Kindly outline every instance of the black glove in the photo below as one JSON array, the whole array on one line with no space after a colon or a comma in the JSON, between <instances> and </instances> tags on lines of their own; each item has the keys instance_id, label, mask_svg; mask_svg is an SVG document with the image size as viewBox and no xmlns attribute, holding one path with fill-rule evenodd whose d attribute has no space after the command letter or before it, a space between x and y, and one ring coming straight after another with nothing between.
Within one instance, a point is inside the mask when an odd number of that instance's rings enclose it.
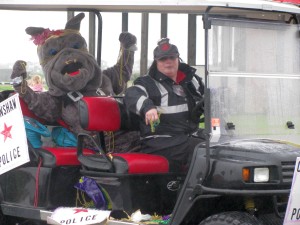
<instances>
[{"instance_id":1,"label":"black glove","mask_svg":"<svg viewBox=\"0 0 300 225\"><path fill-rule=\"evenodd\" d=\"M196 106L192 109L191 114L191 119L196 123L200 123L201 121L200 117L204 112L204 99L200 100L202 101L197 102Z\"/></svg>"},{"instance_id":2,"label":"black glove","mask_svg":"<svg viewBox=\"0 0 300 225\"><path fill-rule=\"evenodd\" d=\"M17 61L16 61L13 67L12 73L10 77L13 81L13 86L17 86L20 85L23 80L26 79L27 75L26 66L27 65L25 61L19 60Z\"/></svg>"},{"instance_id":3,"label":"black glove","mask_svg":"<svg viewBox=\"0 0 300 225\"><path fill-rule=\"evenodd\" d=\"M128 32L122 32L119 36L119 40L124 48L127 49L131 47L131 46L136 44L137 40L136 36Z\"/></svg>"}]
</instances>

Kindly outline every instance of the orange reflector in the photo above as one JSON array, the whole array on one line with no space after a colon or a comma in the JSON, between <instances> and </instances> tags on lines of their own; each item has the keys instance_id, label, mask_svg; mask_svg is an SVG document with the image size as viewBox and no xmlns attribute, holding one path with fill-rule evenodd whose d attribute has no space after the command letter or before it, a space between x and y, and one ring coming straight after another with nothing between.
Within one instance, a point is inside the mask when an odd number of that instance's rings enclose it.
<instances>
[{"instance_id":1,"label":"orange reflector","mask_svg":"<svg viewBox=\"0 0 300 225\"><path fill-rule=\"evenodd\" d=\"M243 179L245 182L249 182L250 180L250 170L247 168L243 168L242 174L243 178Z\"/></svg>"}]
</instances>

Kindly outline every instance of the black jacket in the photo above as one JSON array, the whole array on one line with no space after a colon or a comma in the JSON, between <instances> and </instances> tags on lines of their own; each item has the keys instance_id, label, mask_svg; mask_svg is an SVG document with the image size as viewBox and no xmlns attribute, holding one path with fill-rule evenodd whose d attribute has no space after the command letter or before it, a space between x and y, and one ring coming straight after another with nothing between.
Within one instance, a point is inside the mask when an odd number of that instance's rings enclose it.
<instances>
[{"instance_id":1,"label":"black jacket","mask_svg":"<svg viewBox=\"0 0 300 225\"><path fill-rule=\"evenodd\" d=\"M162 136L166 135L169 136L173 136L193 133L198 127L198 121L193 121L191 113L197 102L203 100L204 86L201 78L194 73L197 70L184 63L180 63L179 70L187 76L179 83L180 87L171 79L161 73L155 68L150 69L147 75L137 78L132 86L127 89L124 100L127 108L141 117L139 124L140 124L141 137ZM151 126L145 124L145 113L152 108L156 108L160 115L160 121L151 131ZM175 93L174 89L178 88L184 91L185 94L181 95Z\"/></svg>"}]
</instances>

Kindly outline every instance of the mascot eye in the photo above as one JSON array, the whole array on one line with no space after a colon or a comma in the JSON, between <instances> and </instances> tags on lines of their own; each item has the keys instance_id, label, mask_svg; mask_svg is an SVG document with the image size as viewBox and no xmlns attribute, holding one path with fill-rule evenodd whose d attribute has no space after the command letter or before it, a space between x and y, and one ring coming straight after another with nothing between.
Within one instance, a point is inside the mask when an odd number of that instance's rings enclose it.
<instances>
[{"instance_id":1,"label":"mascot eye","mask_svg":"<svg viewBox=\"0 0 300 225\"><path fill-rule=\"evenodd\" d=\"M75 49L80 49L81 45L80 47L80 43L74 43L72 47Z\"/></svg>"},{"instance_id":2,"label":"mascot eye","mask_svg":"<svg viewBox=\"0 0 300 225\"><path fill-rule=\"evenodd\" d=\"M53 56L54 55L56 55L58 51L55 49L50 49L49 52L49 54Z\"/></svg>"}]
</instances>

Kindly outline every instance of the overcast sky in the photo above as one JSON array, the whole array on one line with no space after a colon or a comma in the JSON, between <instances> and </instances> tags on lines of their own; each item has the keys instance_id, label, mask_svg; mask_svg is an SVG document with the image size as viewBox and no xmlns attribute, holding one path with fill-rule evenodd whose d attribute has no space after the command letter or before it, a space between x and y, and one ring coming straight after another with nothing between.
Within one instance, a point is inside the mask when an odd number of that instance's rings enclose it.
<instances>
[{"instance_id":1,"label":"overcast sky","mask_svg":"<svg viewBox=\"0 0 300 225\"><path fill-rule=\"evenodd\" d=\"M30 39L30 36L25 33L25 29L30 26L43 27L53 29L63 29L66 22L66 12L43 12L1 11L0 16L0 21L2 29L1 35L2 51L0 55L0 59L1 63L12 63L19 59L26 61L38 61L36 53L36 47ZM108 63L108 67L115 64L118 56L119 48L119 43L118 38L121 31L121 13L102 13L103 26L102 59ZM187 15L172 14L168 18L168 22L169 26L168 31L168 36L173 44L178 46L181 58L186 60L187 56ZM152 53L160 36L160 14L150 14L149 21L149 42L148 59L150 60L154 59ZM135 55L135 59L139 61L140 57L141 17L141 13L129 13L129 31L136 35L138 40L138 50ZM81 33L88 41L88 36L87 36L88 13L87 13L81 24Z\"/></svg>"}]
</instances>

